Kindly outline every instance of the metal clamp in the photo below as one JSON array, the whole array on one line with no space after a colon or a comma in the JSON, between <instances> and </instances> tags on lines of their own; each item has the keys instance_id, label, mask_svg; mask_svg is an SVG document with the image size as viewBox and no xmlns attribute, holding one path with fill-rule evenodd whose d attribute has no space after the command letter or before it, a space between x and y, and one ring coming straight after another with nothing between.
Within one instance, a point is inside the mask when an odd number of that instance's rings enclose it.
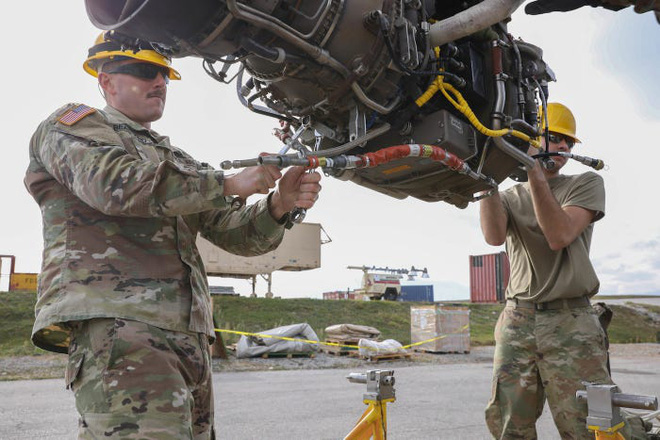
<instances>
[{"instance_id":1,"label":"metal clamp","mask_svg":"<svg viewBox=\"0 0 660 440\"><path fill-rule=\"evenodd\" d=\"M293 149L298 152L298 155L302 158L307 157L307 149L298 139L304 131L310 127L310 121L306 120L292 135L284 135L279 138L286 144L280 151L279 154L282 155L286 153L289 149ZM306 216L306 208L295 207L289 214L289 222L296 224L301 224ZM284 128L288 131L288 125Z\"/></svg>"},{"instance_id":2,"label":"metal clamp","mask_svg":"<svg viewBox=\"0 0 660 440\"><path fill-rule=\"evenodd\" d=\"M599 385L587 383L586 390L577 390L575 399L579 402L587 402L588 408L587 425L589 429L600 431L614 430L619 428L624 421L621 415L620 407L648 410L657 410L658 406L658 399L654 396L635 395L619 393L619 388L615 385Z\"/></svg>"},{"instance_id":3,"label":"metal clamp","mask_svg":"<svg viewBox=\"0 0 660 440\"><path fill-rule=\"evenodd\" d=\"M365 373L350 373L346 378L353 383L363 383L367 385L367 392L363 396L364 400L380 401L395 398L395 392L394 388L395 380L393 370L369 370Z\"/></svg>"}]
</instances>

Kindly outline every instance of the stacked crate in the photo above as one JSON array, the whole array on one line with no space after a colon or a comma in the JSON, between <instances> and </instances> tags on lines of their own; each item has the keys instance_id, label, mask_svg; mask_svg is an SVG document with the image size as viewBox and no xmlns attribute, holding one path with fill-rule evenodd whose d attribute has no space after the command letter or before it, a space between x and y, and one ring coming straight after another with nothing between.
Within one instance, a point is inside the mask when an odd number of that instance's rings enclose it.
<instances>
[{"instance_id":1,"label":"stacked crate","mask_svg":"<svg viewBox=\"0 0 660 440\"><path fill-rule=\"evenodd\" d=\"M411 306L411 340L413 344L425 341L423 344L414 346L414 350L438 353L470 353L469 307L432 305L430 306Z\"/></svg>"}]
</instances>

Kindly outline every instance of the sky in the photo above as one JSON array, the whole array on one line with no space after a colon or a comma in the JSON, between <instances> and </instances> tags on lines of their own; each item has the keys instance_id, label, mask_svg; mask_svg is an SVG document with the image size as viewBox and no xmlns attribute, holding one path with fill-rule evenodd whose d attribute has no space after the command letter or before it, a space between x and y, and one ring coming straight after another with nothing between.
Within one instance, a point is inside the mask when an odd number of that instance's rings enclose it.
<instances>
[{"instance_id":1,"label":"sky","mask_svg":"<svg viewBox=\"0 0 660 440\"><path fill-rule=\"evenodd\" d=\"M595 227L591 251L603 294L660 294L660 227L657 188L657 167L660 162L660 106L657 101L660 94L660 27L652 14L635 14L630 8L619 12L587 7L573 12L526 16L521 9L515 12L509 25L510 33L544 49L544 59L556 73L558 81L550 85L550 100L562 102L571 108L578 121L578 135L582 142L573 153L600 158L608 165L602 172L607 192L606 216ZM89 21L82 1L34 1L12 3L0 20L0 37L6 49L0 70L0 128L4 138L0 177L3 198L0 219L0 254L16 255L16 272L39 272L42 246L40 210L23 186L30 137L41 120L67 102L80 102L100 108L104 105L95 81L80 67L99 32ZM346 269L348 265L386 266L394 268L426 267L435 287L435 300L469 298L469 256L504 251L484 243L479 226L478 203L461 210L448 204L424 202L414 199L397 200L354 184L326 177L318 204L307 213L306 221L320 224L332 241L321 247L321 268L303 272L274 272L273 292L276 296L320 298L325 291L359 288L362 272ZM219 166L222 160L254 157L262 151L279 151L280 143L270 134L277 121L248 112L236 99L234 86L217 83L205 74L198 58L174 60L184 80L170 83L165 116L152 127L197 159ZM251 290L249 281L214 277L212 285L234 286L236 291L247 296ZM578 174L588 169L574 162L563 170L568 174ZM263 297L267 285L260 279L256 293ZM6 290L7 276L0 278L0 290ZM502 190L515 182L506 180L501 186ZM6 260L1 273L9 271Z\"/></svg>"}]
</instances>

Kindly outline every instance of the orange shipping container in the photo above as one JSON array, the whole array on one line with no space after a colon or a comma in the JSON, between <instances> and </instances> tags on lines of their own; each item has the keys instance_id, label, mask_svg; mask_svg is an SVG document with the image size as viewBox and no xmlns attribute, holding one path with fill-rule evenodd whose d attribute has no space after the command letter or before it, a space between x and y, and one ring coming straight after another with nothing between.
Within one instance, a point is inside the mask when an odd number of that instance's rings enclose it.
<instances>
[{"instance_id":1,"label":"orange shipping container","mask_svg":"<svg viewBox=\"0 0 660 440\"><path fill-rule=\"evenodd\" d=\"M509 279L510 272L509 261L505 251L500 253L470 256L470 294L471 302L476 303L488 303L503 302L505 299L505 294Z\"/></svg>"}]
</instances>

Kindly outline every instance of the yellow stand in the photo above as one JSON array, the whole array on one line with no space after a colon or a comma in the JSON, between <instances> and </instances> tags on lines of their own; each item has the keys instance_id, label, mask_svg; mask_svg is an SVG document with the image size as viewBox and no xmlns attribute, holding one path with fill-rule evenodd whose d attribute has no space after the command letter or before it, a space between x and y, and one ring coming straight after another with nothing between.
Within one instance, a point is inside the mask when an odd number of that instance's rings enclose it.
<instances>
[{"instance_id":1,"label":"yellow stand","mask_svg":"<svg viewBox=\"0 0 660 440\"><path fill-rule=\"evenodd\" d=\"M598 426L588 426L589 431L594 431L595 437L596 440L625 440L624 436L618 431L625 425L625 422L621 422L615 426L608 428L604 429Z\"/></svg>"},{"instance_id":2,"label":"yellow stand","mask_svg":"<svg viewBox=\"0 0 660 440\"><path fill-rule=\"evenodd\" d=\"M385 440L387 431L387 413L386 404L395 400L394 398L383 400L375 400L365 399L363 402L369 406L367 408L351 431L343 440L367 440L371 439L378 440Z\"/></svg>"},{"instance_id":3,"label":"yellow stand","mask_svg":"<svg viewBox=\"0 0 660 440\"><path fill-rule=\"evenodd\" d=\"M367 392L363 396L363 402L368 406L354 427L343 440L385 440L387 437L387 403L395 402L395 392L394 387L395 379L393 370L368 370L366 374L358 373L350 373L346 378L353 383L361 383L367 385Z\"/></svg>"}]
</instances>

